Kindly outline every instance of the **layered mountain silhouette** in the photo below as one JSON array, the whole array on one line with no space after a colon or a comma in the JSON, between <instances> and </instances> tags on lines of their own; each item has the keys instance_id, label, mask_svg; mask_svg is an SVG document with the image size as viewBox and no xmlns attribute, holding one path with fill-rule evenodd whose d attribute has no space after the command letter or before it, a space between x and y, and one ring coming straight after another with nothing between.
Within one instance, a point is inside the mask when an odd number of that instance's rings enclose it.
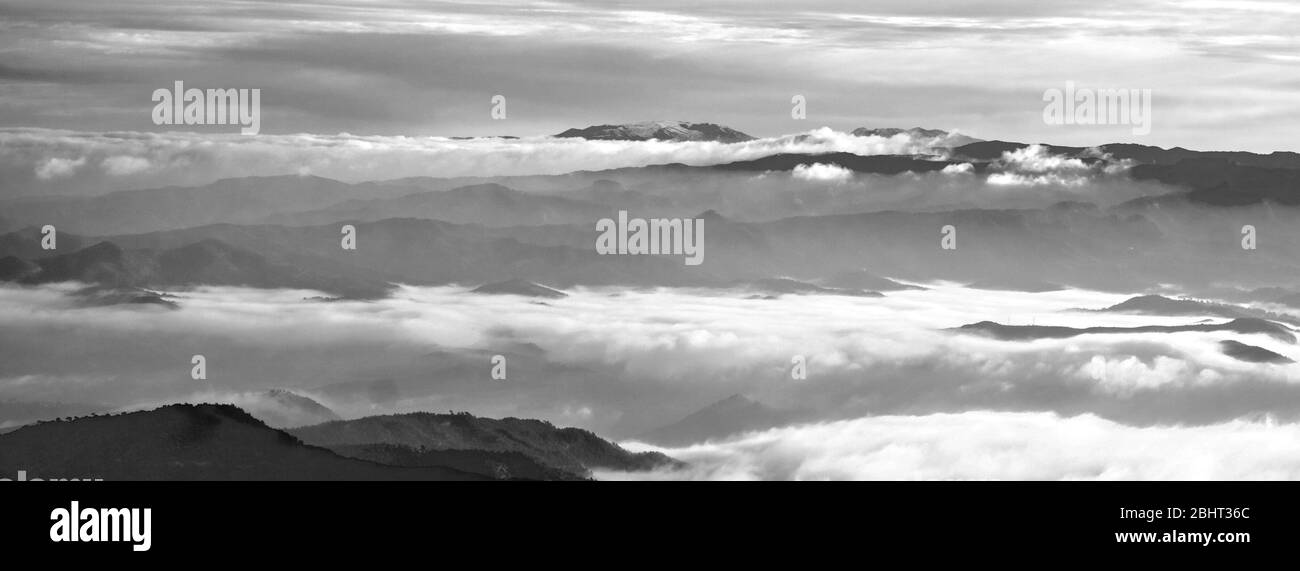
<instances>
[{"instance_id":1,"label":"layered mountain silhouette","mask_svg":"<svg viewBox=\"0 0 1300 571\"><path fill-rule=\"evenodd\" d=\"M681 464L659 453L630 453L586 431L531 420L478 418L466 413L440 415L425 413L335 421L286 431L277 430L241 408L230 404L173 404L151 410L38 422L0 434L0 473L28 472L32 477L119 480L587 480L591 469L642 470L677 467ZM324 417L334 413L308 398L285 390L272 390L260 396Z\"/></svg>"},{"instance_id":2,"label":"layered mountain silhouette","mask_svg":"<svg viewBox=\"0 0 1300 571\"><path fill-rule=\"evenodd\" d=\"M342 419L335 412L312 398L287 389L271 389L259 393L243 396L238 399L240 408L272 427L281 429L322 423Z\"/></svg>"},{"instance_id":3,"label":"layered mountain silhouette","mask_svg":"<svg viewBox=\"0 0 1300 571\"><path fill-rule=\"evenodd\" d=\"M496 419L480 418L464 413L454 414L412 413L408 414L368 417L354 420L333 422L295 429L290 432L310 444L341 450L353 450L349 447L376 445L395 445L414 449L451 450L478 450L520 453L551 467L584 477L593 469L632 471L675 467L679 463L659 453L631 453L587 431L575 428L559 428L544 421L512 418Z\"/></svg>"},{"instance_id":4,"label":"layered mountain silhouette","mask_svg":"<svg viewBox=\"0 0 1300 571\"><path fill-rule=\"evenodd\" d=\"M727 127L711 123L695 123L680 121L653 121L636 123L612 125L597 125L584 128L571 128L554 136L565 138L581 138L593 140L616 140L639 141L653 140L672 141L713 141L727 143L750 141L754 137Z\"/></svg>"},{"instance_id":5,"label":"layered mountain silhouette","mask_svg":"<svg viewBox=\"0 0 1300 571\"><path fill-rule=\"evenodd\" d=\"M273 264L291 266L307 276L326 282L343 277L361 281L360 285L396 282L420 284L487 283L517 278L564 287L574 284L639 284L644 283L687 284L709 282L707 271L691 271L679 257L653 256L601 256L595 252L593 226L495 229L474 225L460 225L431 220L402 218L357 224L357 250L341 250L338 225L304 227L215 225L177 231L110 237L113 242L127 248L167 249L210 239L259 254ZM346 283L320 289L337 293L354 284ZM538 238L539 233L558 232L565 238Z\"/></svg>"},{"instance_id":6,"label":"layered mountain silhouette","mask_svg":"<svg viewBox=\"0 0 1300 571\"><path fill-rule=\"evenodd\" d=\"M1038 143L1050 153L1075 158L1091 158L1109 156L1117 160L1130 160L1136 163L1160 165L1171 165L1184 161L1234 164L1267 168L1300 168L1300 153L1285 151L1263 154L1239 151L1197 151L1176 147L1168 149L1153 146L1127 143L1104 144L1094 147L1063 146ZM979 141L954 148L954 154L968 159L988 161L999 159L1004 153L1026 149L1031 143L992 140L994 141Z\"/></svg>"},{"instance_id":7,"label":"layered mountain silhouette","mask_svg":"<svg viewBox=\"0 0 1300 571\"><path fill-rule=\"evenodd\" d=\"M774 427L789 421L789 416L744 395L737 394L707 406L686 416L679 421L647 432L637 437L638 440L665 446L683 446L726 437L743 432Z\"/></svg>"},{"instance_id":8,"label":"layered mountain silhouette","mask_svg":"<svg viewBox=\"0 0 1300 571\"><path fill-rule=\"evenodd\" d=\"M860 212L862 192L811 191L758 196L745 188L757 177L806 165L827 164L876 175L935 172L970 160L976 173L989 172L1004 153L1028 147L1022 142L982 141L954 147L948 160L908 156L862 156L849 153L785 154L708 166L664 165L540 176L429 178L350 184L313 177L267 177L224 180L202 187L118 192L91 198L26 199L4 202L5 218L31 225L0 236L0 279L30 284L75 279L105 286L148 290L201 284L307 288L342 297L365 298L385 295L389 284L483 284L515 279L564 287L579 285L727 286L736 282L784 277L826 288L889 292L894 285L832 281L860 268L910 281L953 280L985 287L1046 292L1045 287L1080 286L1115 291L1140 291L1164 283L1181 283L1193 291L1211 286L1203 269L1207 264L1253 280L1249 287L1279 286L1300 270L1293 261L1270 252L1242 258L1227 248L1204 247L1207 226L1196 220L1197 208L1221 209L1230 217L1234 206L1297 204L1296 153L1215 153L1132 145L1104 145L1096 148L1047 146L1048 151L1088 161L1132 161L1130 177L1165 184L1171 194L1137 199L1110 210L1084 204L1036 209L963 208ZM669 256L599 256L593 251L594 222L621 209L643 217L694 217L707 210L724 213L707 219L705 264L691 269ZM934 229L951 224L962 229L962 255L946 255L934 248ZM41 250L39 227L47 221L60 225L58 251ZM358 251L339 248L339 227L346 223L358 226ZM942 136L939 130L860 129L858 134ZM746 192L717 190L728 183ZM1224 219L1220 231L1237 231Z\"/></svg>"},{"instance_id":9,"label":"layered mountain silhouette","mask_svg":"<svg viewBox=\"0 0 1300 571\"><path fill-rule=\"evenodd\" d=\"M92 197L67 197L27 198L5 201L1 207L14 220L39 227L46 224L88 235L104 235L181 228L218 223L252 224L272 213L304 211L354 198L373 198L403 194L418 190L393 185L367 184L353 185L321 177L290 175L282 176L223 179L204 186L178 187L120 191Z\"/></svg>"},{"instance_id":10,"label":"layered mountain silhouette","mask_svg":"<svg viewBox=\"0 0 1300 571\"><path fill-rule=\"evenodd\" d=\"M287 433L272 428L233 405L169 405L154 410L32 424L0 436L0 474L26 470L31 476L52 479L81 477L109 480L444 480L487 480L493 477L443 466L395 466L341 456L323 448L306 445Z\"/></svg>"},{"instance_id":11,"label":"layered mountain silhouette","mask_svg":"<svg viewBox=\"0 0 1300 571\"><path fill-rule=\"evenodd\" d=\"M1173 200L1184 200L1199 204L1224 207L1243 206L1266 203L1293 206L1300 205L1300 166L1272 167L1246 165L1219 158L1211 159L1197 158L1181 160L1173 164L1161 164L1139 165L1131 169L1130 174L1135 180L1156 180L1164 183L1190 188L1187 192L1171 197L1156 197L1137 200L1138 204L1167 203Z\"/></svg>"},{"instance_id":12,"label":"layered mountain silhouette","mask_svg":"<svg viewBox=\"0 0 1300 571\"><path fill-rule=\"evenodd\" d=\"M637 186L624 188L619 178L664 179L663 185L674 189L697 173L788 171L800 165L833 164L858 172L887 175L934 172L955 164L970 162L977 174L1009 152L1027 148L1029 143L979 140L960 145L962 135L931 129L859 128L853 134L891 136L902 134L953 145L946 160L906 156L864 156L847 153L809 154L776 154L751 160L693 167L675 164L550 175L437 178L425 177L353 184L312 176L297 175L224 179L200 187L173 187L120 191L92 197L44 197L0 200L6 224L12 227L55 225L60 231L61 248L72 250L91 244L75 243L69 233L99 237L221 224L279 224L301 226L414 217L498 227L586 223L615 209L636 209L657 215L674 210L674 200ZM1300 154L1198 151L1129 144L1107 144L1094 147L1042 145L1047 152L1088 162L1107 161L1128 165L1127 175L1138 181L1156 181L1181 190L1165 197L1143 197L1129 206L1137 209L1176 202L1222 207L1258 204L1300 205L1297 183ZM747 141L748 135L713 124L669 121L570 129L561 136L629 140L633 139ZM43 252L15 252L0 240L0 252L26 260L47 254ZM700 202L688 206L697 210L724 207L725 203L706 204L709 194L687 195Z\"/></svg>"},{"instance_id":13,"label":"layered mountain silhouette","mask_svg":"<svg viewBox=\"0 0 1300 571\"><path fill-rule=\"evenodd\" d=\"M254 251L237 247L217 239L203 238L182 246L164 249L126 249L108 240L70 253L42 258L24 264L11 258L0 259L0 268L13 270L0 273L4 277L22 283L32 284L78 281L110 288L150 288L225 285L267 288L294 288L317 289L350 297L368 298L386 295L389 283L366 277L360 273L326 263L316 265L315 269L305 269L290 263L277 263ZM161 299L137 296L135 300L146 303L164 303ZM102 294L103 290L90 290L99 293L90 300L113 301Z\"/></svg>"},{"instance_id":14,"label":"layered mountain silhouette","mask_svg":"<svg viewBox=\"0 0 1300 571\"><path fill-rule=\"evenodd\" d=\"M1093 148L1050 145L1042 145L1048 153L1092 162L1103 157L1109 160L1135 162L1128 175L1138 181L1152 180L1189 190L1163 197L1149 197L1135 200L1133 206L1145 206L1180 201L1213 206L1240 206L1268 203L1292 206L1300 205L1300 152L1274 152L1266 155L1246 152L1215 152L1193 151L1177 147L1170 149L1134 144L1107 144ZM1030 144L1002 141L982 141L953 148L954 158L985 162L997 160L1005 153L1026 149Z\"/></svg>"},{"instance_id":15,"label":"layered mountain silhouette","mask_svg":"<svg viewBox=\"0 0 1300 571\"><path fill-rule=\"evenodd\" d=\"M265 223L296 225L313 225L330 223L335 221L368 222L401 217L425 218L457 223L472 223L498 227L558 224L588 224L615 211L610 206L583 201L568 197L524 193L499 184L488 183L461 187L449 190L421 192L390 198L346 201L321 210L276 215L263 219Z\"/></svg>"},{"instance_id":16,"label":"layered mountain silhouette","mask_svg":"<svg viewBox=\"0 0 1300 571\"><path fill-rule=\"evenodd\" d=\"M1202 316L1209 315L1228 319L1247 318L1257 318L1283 322L1293 326L1300 326L1300 318L1288 315L1265 311L1260 309L1192 299L1174 299L1158 295L1145 295L1134 297L1115 305L1095 311L1101 312L1173 316Z\"/></svg>"},{"instance_id":17,"label":"layered mountain silhouette","mask_svg":"<svg viewBox=\"0 0 1300 571\"><path fill-rule=\"evenodd\" d=\"M154 290L197 283L306 288L352 297L384 296L389 283L430 284L484 284L516 279L564 288L576 285L685 286L725 287L733 283L783 276L828 288L857 289L847 283L836 284L825 281L862 268L910 281L949 280L988 286L1043 290L1040 285L1089 287L1109 291L1135 291L1175 282L1193 289L1213 285L1204 269L1208 263L1237 276L1249 277L1256 288L1289 283L1300 269L1278 249L1242 257L1236 236L1241 225L1223 221L1219 248L1188 247L1207 238L1205 223L1169 211L1117 214L1083 207L1017 210L894 211L795 217L759 222L736 221L713 213L693 213L705 219L705 264L687 267L678 256L600 256L594 251L592 225L558 225L497 228L414 219L393 219L358 224L358 250L340 249L338 224L302 227L216 225L170 231L108 237L106 244L32 260L3 260L4 276L25 283L44 283L71 279ZM961 228L961 255L937 249L937 230L947 224ZM827 244L849 244L853 247L829 248Z\"/></svg>"}]
</instances>

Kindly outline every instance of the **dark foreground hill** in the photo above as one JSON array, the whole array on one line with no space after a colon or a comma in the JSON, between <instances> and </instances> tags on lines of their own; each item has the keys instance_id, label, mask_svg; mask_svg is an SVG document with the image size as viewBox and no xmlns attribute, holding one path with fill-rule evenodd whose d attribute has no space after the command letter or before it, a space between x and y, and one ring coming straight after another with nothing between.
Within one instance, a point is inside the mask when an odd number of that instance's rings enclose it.
<instances>
[{"instance_id":1,"label":"dark foreground hill","mask_svg":"<svg viewBox=\"0 0 1300 571\"><path fill-rule=\"evenodd\" d=\"M50 479L160 480L487 480L493 477L443 466L393 466L341 456L326 449L306 445L291 435L269 427L233 405L171 405L148 411L39 423L0 436L0 474L11 475L23 470L31 477Z\"/></svg>"},{"instance_id":2,"label":"dark foreground hill","mask_svg":"<svg viewBox=\"0 0 1300 571\"><path fill-rule=\"evenodd\" d=\"M353 420L332 422L294 429L292 433L308 443L348 452L355 446L372 445L396 445L415 449L448 450L475 450L495 452L516 452L568 473L585 476L593 469L636 471L675 466L677 461L658 453L632 453L585 430L574 428L560 428L544 421L513 418L496 419L480 418L464 413L443 414L412 413L408 414L369 417Z\"/></svg>"}]
</instances>

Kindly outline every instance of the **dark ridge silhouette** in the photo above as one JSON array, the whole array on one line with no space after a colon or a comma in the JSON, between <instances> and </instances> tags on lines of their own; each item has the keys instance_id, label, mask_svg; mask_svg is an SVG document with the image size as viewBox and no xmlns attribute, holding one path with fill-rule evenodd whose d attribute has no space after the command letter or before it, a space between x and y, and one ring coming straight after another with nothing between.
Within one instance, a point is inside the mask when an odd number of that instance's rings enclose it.
<instances>
[{"instance_id":1,"label":"dark ridge silhouette","mask_svg":"<svg viewBox=\"0 0 1300 571\"><path fill-rule=\"evenodd\" d=\"M867 156L844 152L819 154L777 154L753 160L732 162L703 168L726 171L791 171L798 165L833 164L859 173L886 174L891 175L906 172L922 173L939 171L948 166L957 163L941 160L927 160L909 156L887 155L873 155Z\"/></svg>"},{"instance_id":2,"label":"dark ridge silhouette","mask_svg":"<svg viewBox=\"0 0 1300 571\"><path fill-rule=\"evenodd\" d=\"M1184 299L1173 299L1158 295L1144 295L1131 298L1118 304L1096 311L1157 315L1182 316L1204 315L1208 314L1228 318L1247 317L1242 309L1228 305Z\"/></svg>"},{"instance_id":3,"label":"dark ridge silhouette","mask_svg":"<svg viewBox=\"0 0 1300 571\"><path fill-rule=\"evenodd\" d=\"M26 279L34 275L40 271L40 266L35 263L20 259L14 256L6 256L0 259L0 281L17 281Z\"/></svg>"},{"instance_id":4,"label":"dark ridge silhouette","mask_svg":"<svg viewBox=\"0 0 1300 571\"><path fill-rule=\"evenodd\" d=\"M127 252L115 244L105 241L73 252L38 260L39 272L24 279L24 283L47 283L69 281L79 281L115 287L129 287L147 284L157 272L156 263L147 252Z\"/></svg>"},{"instance_id":5,"label":"dark ridge silhouette","mask_svg":"<svg viewBox=\"0 0 1300 571\"><path fill-rule=\"evenodd\" d=\"M1112 160L1130 160L1138 164L1128 170L1129 177L1138 181L1150 180L1190 189L1185 192L1162 196L1137 198L1126 203L1126 207L1139 208L1186 201L1192 203L1226 207L1271 203L1291 206L1300 205L1300 154L1289 152L1276 152L1266 155L1243 152L1201 152L1178 148L1170 149L1128 144L1109 144L1095 148L1042 145L1049 153L1090 161L1106 155ZM953 148L953 156L980 161L995 161L1005 153L1027 148L1029 144L1003 141L985 141Z\"/></svg>"},{"instance_id":6,"label":"dark ridge silhouette","mask_svg":"<svg viewBox=\"0 0 1300 571\"><path fill-rule=\"evenodd\" d=\"M1182 160L1173 164L1137 165L1128 171L1134 180L1156 180L1166 184L1190 188L1188 192L1164 200L1181 198L1194 203L1225 207L1270 203L1291 206L1300 205L1300 166L1285 168L1272 168L1237 164L1225 159L1196 158ZM1159 198L1142 201L1149 203Z\"/></svg>"},{"instance_id":7,"label":"dark ridge silhouette","mask_svg":"<svg viewBox=\"0 0 1300 571\"><path fill-rule=\"evenodd\" d=\"M273 263L260 254L208 237L180 247L163 250L140 249L127 251L113 242L105 241L74 252L35 260L38 271L33 272L9 261L18 282L31 284L79 281L110 289L129 290L133 288L184 287L200 285L224 285L266 288L293 288L316 289L353 298L373 298L387 295L390 284L339 267L329 268L325 271L302 270L288 263ZM142 300L147 303L162 301Z\"/></svg>"},{"instance_id":8,"label":"dark ridge silhouette","mask_svg":"<svg viewBox=\"0 0 1300 571\"><path fill-rule=\"evenodd\" d=\"M565 138L582 138L592 140L617 140L640 141L652 140L675 141L712 141L730 143L753 140L754 137L727 127L709 123L692 123L680 121L658 121L615 125L597 125L579 129L571 128L554 136Z\"/></svg>"},{"instance_id":9,"label":"dark ridge silhouette","mask_svg":"<svg viewBox=\"0 0 1300 571\"><path fill-rule=\"evenodd\" d=\"M1254 318L1239 318L1224 323L1171 326L1103 327L1076 328L1060 326L1045 326L1031 325L1025 326L1005 325L990 321L985 321L961 326L953 331L985 334L1003 340L1023 340L1065 338L1088 334L1112 334L1228 331L1243 334L1264 334L1288 343L1295 343L1295 335L1288 327L1266 320Z\"/></svg>"},{"instance_id":10,"label":"dark ridge silhouette","mask_svg":"<svg viewBox=\"0 0 1300 571\"><path fill-rule=\"evenodd\" d=\"M73 233L65 229L57 230L55 235L57 248L50 250L43 249L42 242L44 236L41 231L41 227L35 225L0 234L0 257L10 256L25 260L29 260L60 255L79 250L95 242L91 239Z\"/></svg>"},{"instance_id":11,"label":"dark ridge silhouette","mask_svg":"<svg viewBox=\"0 0 1300 571\"><path fill-rule=\"evenodd\" d=\"M78 305L85 307L100 307L118 305L149 305L162 307L168 309L177 309L181 306L173 295L140 288L128 287L114 287L98 285L93 285L80 289L71 295L77 299Z\"/></svg>"},{"instance_id":12,"label":"dark ridge silhouette","mask_svg":"<svg viewBox=\"0 0 1300 571\"><path fill-rule=\"evenodd\" d=\"M489 480L484 476L445 467L397 467L340 456L327 449L306 445L291 435L272 428L235 406L208 404L192 405L176 404L148 411L36 423L0 436L0 473L10 474L23 469L33 478L97 478L107 480L289 480Z\"/></svg>"},{"instance_id":13,"label":"dark ridge silhouette","mask_svg":"<svg viewBox=\"0 0 1300 571\"><path fill-rule=\"evenodd\" d=\"M1230 319L1249 317L1279 321L1292 325L1300 325L1300 320L1294 317L1251 308L1212 302L1187 299L1173 299L1158 295L1145 295L1135 297L1115 305L1095 311L1104 312L1173 316L1197 316L1210 315Z\"/></svg>"},{"instance_id":14,"label":"dark ridge silhouette","mask_svg":"<svg viewBox=\"0 0 1300 571\"><path fill-rule=\"evenodd\" d=\"M276 265L300 269L304 277L322 281L326 292L345 293L331 280L357 280L362 285L396 282L421 285L487 283L517 278L563 288L575 284L594 285L695 285L714 282L706 268L686 268L680 256L601 256L595 252L591 225L500 229L415 218L397 218L356 225L358 239L356 252L341 250L338 224L305 227L213 225L183 230L112 237L113 241L128 248L169 249L210 238L258 254ZM554 230L566 236L560 245L537 239L536 233Z\"/></svg>"},{"instance_id":15,"label":"dark ridge silhouette","mask_svg":"<svg viewBox=\"0 0 1300 571\"><path fill-rule=\"evenodd\" d=\"M517 279L485 284L473 289L473 293L501 295L516 295L557 299L569 296L564 292L528 281Z\"/></svg>"},{"instance_id":16,"label":"dark ridge silhouette","mask_svg":"<svg viewBox=\"0 0 1300 571\"><path fill-rule=\"evenodd\" d=\"M1300 168L1300 153L1285 151L1277 151L1267 154L1263 154L1239 151L1196 151L1178 147L1168 149L1152 146L1124 143L1100 145L1099 150L1117 159L1129 159L1141 163L1170 165L1187 159L1208 160L1221 160L1240 165L1267 168L1286 168L1295 169Z\"/></svg>"},{"instance_id":17,"label":"dark ridge silhouette","mask_svg":"<svg viewBox=\"0 0 1300 571\"><path fill-rule=\"evenodd\" d=\"M1108 155L1115 160L1130 160L1140 164L1157 165L1173 165L1185 161L1194 164L1201 162L1213 164L1232 164L1270 169L1300 169L1300 153L1285 151L1276 151L1269 154L1263 154L1239 151L1196 151L1178 147L1168 149L1152 146L1127 143L1112 143L1091 147L1060 146L1040 143L1048 152L1078 158L1089 158ZM1002 154L1026 148L1030 143L996 141L980 141L957 147L953 149L955 155L975 160L991 161L1000 158Z\"/></svg>"},{"instance_id":18,"label":"dark ridge silhouette","mask_svg":"<svg viewBox=\"0 0 1300 571\"><path fill-rule=\"evenodd\" d=\"M465 413L455 414L411 413L332 422L294 429L289 431L307 443L329 447L384 444L439 450L482 450L500 452L519 452L551 467L586 478L593 469L636 471L677 466L678 462L659 453L632 453L585 430L574 428L559 428L545 421L511 418L497 419L481 418Z\"/></svg>"},{"instance_id":19,"label":"dark ridge silhouette","mask_svg":"<svg viewBox=\"0 0 1300 571\"><path fill-rule=\"evenodd\" d=\"M1256 363L1288 364L1296 361L1272 351L1259 347L1242 343L1234 340L1224 340L1220 342L1222 352L1226 355L1242 361Z\"/></svg>"}]
</instances>

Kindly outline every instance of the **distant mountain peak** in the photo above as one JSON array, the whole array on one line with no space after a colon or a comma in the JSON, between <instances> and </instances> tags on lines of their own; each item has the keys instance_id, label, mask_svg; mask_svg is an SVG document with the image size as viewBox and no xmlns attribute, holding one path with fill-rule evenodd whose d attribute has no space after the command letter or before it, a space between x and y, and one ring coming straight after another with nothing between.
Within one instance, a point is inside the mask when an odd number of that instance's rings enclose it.
<instances>
[{"instance_id":1,"label":"distant mountain peak","mask_svg":"<svg viewBox=\"0 0 1300 571\"><path fill-rule=\"evenodd\" d=\"M737 393L708 405L692 413L675 423L652 430L641 435L639 439L652 443L670 446L679 446L702 442L715 438L720 438L746 431L769 428L783 424L788 420L787 415L745 395Z\"/></svg>"},{"instance_id":2,"label":"distant mountain peak","mask_svg":"<svg viewBox=\"0 0 1300 571\"><path fill-rule=\"evenodd\" d=\"M596 125L580 129L572 128L554 136L562 138L582 138L592 140L615 140L638 141L656 140L667 141L710 141L730 143L754 140L752 136L727 127L711 123L697 123L681 121L651 121L645 122L610 125Z\"/></svg>"}]
</instances>

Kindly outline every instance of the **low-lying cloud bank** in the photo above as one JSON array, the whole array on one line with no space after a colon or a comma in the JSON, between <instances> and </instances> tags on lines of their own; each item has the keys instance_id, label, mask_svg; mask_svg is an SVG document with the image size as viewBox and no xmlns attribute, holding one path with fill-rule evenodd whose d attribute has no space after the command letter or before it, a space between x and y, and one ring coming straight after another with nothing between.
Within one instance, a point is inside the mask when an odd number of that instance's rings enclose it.
<instances>
[{"instance_id":1,"label":"low-lying cloud bank","mask_svg":"<svg viewBox=\"0 0 1300 571\"><path fill-rule=\"evenodd\" d=\"M1095 334L1062 339L1005 341L950 330L964 324L988 320L1021 325L1120 326L1188 324L1213 316L1160 317L1068 311L1114 305L1127 296L1075 290L1031 294L972 290L950 284L930 284L930 289L892 292L882 299L831 295L786 295L773 299L748 299L751 292L660 288L655 290L577 289L557 300L474 294L461 287L407 287L379 301L312 302L315 292L206 287L178 294L179 310L140 306L80 307L65 295L73 286L0 287L0 401L98 403L114 408L287 388L312 397L344 417L418 410L466 410L480 415L534 417L587 428L609 437L628 438L676 421L730 394L745 393L804 422L887 414L922 414L982 409L1089 413L1139 426L1167 423L1208 424L1269 414L1287 422L1300 417L1300 364L1251 363L1223 355L1218 342L1229 338L1300 359L1298 346L1266 336L1214 332ZM192 355L206 356L207 380L190 379ZM508 380L491 378L492 356L508 357ZM790 368L794 356L806 358L807 379L792 379Z\"/></svg>"},{"instance_id":2,"label":"low-lying cloud bank","mask_svg":"<svg viewBox=\"0 0 1300 571\"><path fill-rule=\"evenodd\" d=\"M561 173L672 163L707 165L760 158L774 154L848 152L862 155L931 153L947 139L901 133L890 137L853 135L824 127L805 132L738 143L649 141L592 141L574 138L528 137L517 139L489 138L460 139L433 137L299 134L250 136L186 132L84 132L28 128L0 128L0 197L49 193L94 194L112 190L179 185L197 185L228 177L310 174L352 182L419 176L496 176Z\"/></svg>"},{"instance_id":3,"label":"low-lying cloud bank","mask_svg":"<svg viewBox=\"0 0 1300 571\"><path fill-rule=\"evenodd\" d=\"M1069 417L1048 413L971 412L917 416L882 416L787 427L751 433L717 442L667 450L628 441L623 445L634 450L659 450L688 463L690 467L672 472L632 473L598 472L597 479L780 480L955 480L980 479L1015 480L1293 480L1300 477L1300 424L1240 421L1202 426L1127 426L1086 414Z\"/></svg>"}]
</instances>

